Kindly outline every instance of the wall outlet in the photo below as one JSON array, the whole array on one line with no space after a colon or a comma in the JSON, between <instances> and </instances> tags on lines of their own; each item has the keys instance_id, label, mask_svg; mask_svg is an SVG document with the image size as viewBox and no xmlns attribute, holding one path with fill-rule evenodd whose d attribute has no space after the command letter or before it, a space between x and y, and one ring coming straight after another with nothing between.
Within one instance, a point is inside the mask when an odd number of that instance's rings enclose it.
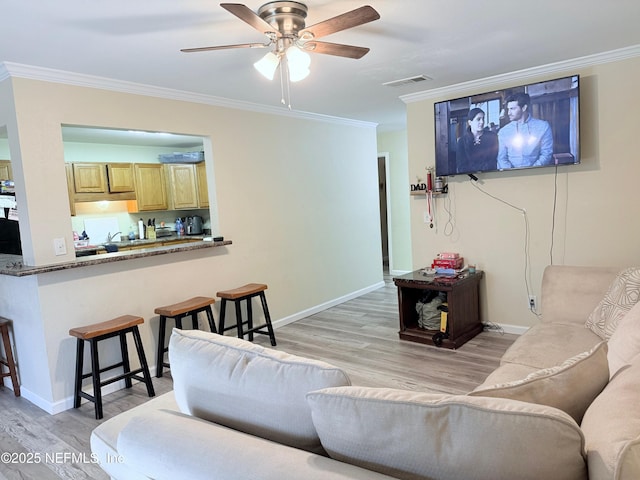
<instances>
[{"instance_id":1,"label":"wall outlet","mask_svg":"<svg viewBox=\"0 0 640 480\"><path fill-rule=\"evenodd\" d=\"M529 295L528 298L529 302L528 307L529 309L535 311L537 308L537 299L536 295Z\"/></svg>"},{"instance_id":2,"label":"wall outlet","mask_svg":"<svg viewBox=\"0 0 640 480\"><path fill-rule=\"evenodd\" d=\"M53 241L54 247L54 251L56 256L64 255L67 253L65 239L63 238L54 238Z\"/></svg>"}]
</instances>

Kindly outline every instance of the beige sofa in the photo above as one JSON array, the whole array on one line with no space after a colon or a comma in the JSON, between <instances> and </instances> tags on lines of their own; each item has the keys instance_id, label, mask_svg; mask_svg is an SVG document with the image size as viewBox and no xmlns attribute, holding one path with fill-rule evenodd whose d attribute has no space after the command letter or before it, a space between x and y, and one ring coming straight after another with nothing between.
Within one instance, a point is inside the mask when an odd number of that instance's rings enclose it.
<instances>
[{"instance_id":1,"label":"beige sofa","mask_svg":"<svg viewBox=\"0 0 640 480\"><path fill-rule=\"evenodd\" d=\"M169 343L174 390L105 422L93 431L90 444L103 469L114 479L178 478L236 480L259 479L343 479L534 480L545 479L636 480L640 478L640 356L640 302L634 307L640 288L637 272L608 268L551 266L545 270L541 293L542 319L507 350L498 367L483 384L467 395L449 395L351 386L346 373L330 365L268 349L238 339L194 331L174 330Z\"/></svg>"}]
</instances>

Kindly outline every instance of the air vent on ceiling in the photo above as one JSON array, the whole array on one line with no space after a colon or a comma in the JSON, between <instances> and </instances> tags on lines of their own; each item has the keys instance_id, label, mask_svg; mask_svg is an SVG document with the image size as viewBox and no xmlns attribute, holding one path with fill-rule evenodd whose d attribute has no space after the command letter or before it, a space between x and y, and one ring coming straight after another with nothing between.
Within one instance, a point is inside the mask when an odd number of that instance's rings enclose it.
<instances>
[{"instance_id":1,"label":"air vent on ceiling","mask_svg":"<svg viewBox=\"0 0 640 480\"><path fill-rule=\"evenodd\" d=\"M424 75L419 75L411 77L397 80L383 83L386 86L397 87L414 84L426 81L433 80L429 77Z\"/></svg>"}]
</instances>

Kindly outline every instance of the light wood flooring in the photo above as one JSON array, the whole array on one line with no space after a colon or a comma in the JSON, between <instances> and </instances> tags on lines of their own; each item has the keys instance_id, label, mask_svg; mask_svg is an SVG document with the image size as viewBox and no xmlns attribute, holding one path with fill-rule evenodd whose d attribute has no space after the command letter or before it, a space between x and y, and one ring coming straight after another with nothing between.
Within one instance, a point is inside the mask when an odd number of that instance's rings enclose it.
<instances>
[{"instance_id":1,"label":"light wood flooring","mask_svg":"<svg viewBox=\"0 0 640 480\"><path fill-rule=\"evenodd\" d=\"M277 349L303 356L323 360L346 370L354 385L400 388L423 391L451 393L466 393L480 383L498 365L499 359L515 339L515 335L484 332L454 351L398 340L398 319L397 292L390 276L385 276L385 286L372 292L276 330ZM71 410L52 416L22 398L16 398L9 389L0 389L0 453L8 452L34 460L36 453L40 455L41 463L8 463L0 461L0 480L11 479L108 479L107 475L95 464L91 462L89 439L90 433L99 423L148 400L144 384L136 384L132 389L115 392L104 397L104 420L94 420L93 404L87 403L77 410ZM173 389L170 372L161 379L153 378L157 395ZM268 337L257 335L255 342L269 347Z\"/></svg>"}]
</instances>

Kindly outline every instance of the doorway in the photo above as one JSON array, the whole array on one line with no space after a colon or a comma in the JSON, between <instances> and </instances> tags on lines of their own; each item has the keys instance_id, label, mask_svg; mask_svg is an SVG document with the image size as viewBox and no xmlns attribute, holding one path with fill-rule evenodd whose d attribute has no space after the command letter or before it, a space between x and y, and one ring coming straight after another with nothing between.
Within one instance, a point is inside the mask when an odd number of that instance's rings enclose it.
<instances>
[{"instance_id":1,"label":"doorway","mask_svg":"<svg viewBox=\"0 0 640 480\"><path fill-rule=\"evenodd\" d=\"M379 193L380 222L381 238L381 244L383 264L383 270L385 273L390 271L390 259L389 216L389 208L388 204L389 200L388 189L388 161L389 157L388 153L383 153L378 155L378 171Z\"/></svg>"}]
</instances>

